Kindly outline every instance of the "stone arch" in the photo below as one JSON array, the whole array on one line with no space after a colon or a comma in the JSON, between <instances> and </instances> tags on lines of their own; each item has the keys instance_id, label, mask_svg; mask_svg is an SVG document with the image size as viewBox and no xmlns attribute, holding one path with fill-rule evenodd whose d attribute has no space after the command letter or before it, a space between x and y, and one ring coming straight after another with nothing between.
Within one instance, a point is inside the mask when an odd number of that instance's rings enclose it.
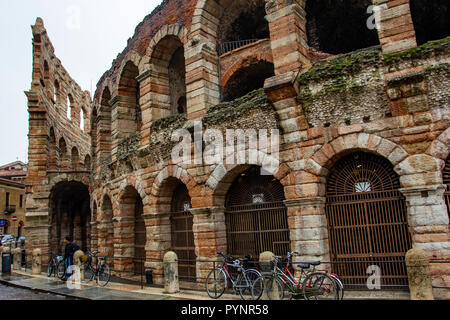
<instances>
[{"instance_id":1,"label":"stone arch","mask_svg":"<svg viewBox=\"0 0 450 320\"><path fill-rule=\"evenodd\" d=\"M58 158L56 140L57 142L54 127L52 126L49 131L49 138L48 142L49 146L48 164L48 168L51 170L57 168L58 162Z\"/></svg>"},{"instance_id":2,"label":"stone arch","mask_svg":"<svg viewBox=\"0 0 450 320\"><path fill-rule=\"evenodd\" d=\"M250 57L236 63L225 75L222 80L223 96L224 101L231 101L247 94L250 92L264 87L264 83L266 79L275 76L275 70L273 60L267 57L269 59L258 59L259 54L255 56ZM267 56L269 54L261 54Z\"/></svg>"},{"instance_id":3,"label":"stone arch","mask_svg":"<svg viewBox=\"0 0 450 320\"><path fill-rule=\"evenodd\" d=\"M148 53L150 69L152 80L150 86L150 98L151 104L150 109L156 116L155 120L172 114L183 113L187 112L185 104L179 105L180 102L185 102L187 93L186 84L186 61L185 56L186 52L187 30L181 25L167 25L162 27L151 41L149 46Z\"/></svg>"},{"instance_id":4,"label":"stone arch","mask_svg":"<svg viewBox=\"0 0 450 320\"><path fill-rule=\"evenodd\" d=\"M65 140L62 136L59 140L58 147L59 153L60 167L68 169L67 168L71 166L69 166L69 161L68 148Z\"/></svg>"},{"instance_id":5,"label":"stone arch","mask_svg":"<svg viewBox=\"0 0 450 320\"><path fill-rule=\"evenodd\" d=\"M253 166L262 166L262 163L258 163L254 165L249 164L239 165L241 164L228 165L222 164L217 166L208 179L205 185L212 192L205 193L212 198L208 201L214 206L224 207L225 201L225 196L233 182L239 175ZM273 175L285 188L289 185L289 174L291 173L291 169L285 164L281 164Z\"/></svg>"},{"instance_id":6,"label":"stone arch","mask_svg":"<svg viewBox=\"0 0 450 320\"><path fill-rule=\"evenodd\" d=\"M426 153L427 154L435 158L440 159L445 161L445 160L448 156L450 152L450 128L448 128L442 133L434 140L429 148Z\"/></svg>"},{"instance_id":7,"label":"stone arch","mask_svg":"<svg viewBox=\"0 0 450 320\"><path fill-rule=\"evenodd\" d=\"M114 224L114 240L115 246L113 255L117 258L115 262L115 270L126 276L136 274L140 274L145 260L145 246L147 241L145 224L143 216L144 204L136 188L128 184L122 189L118 198L118 211L113 220Z\"/></svg>"},{"instance_id":8,"label":"stone arch","mask_svg":"<svg viewBox=\"0 0 450 320\"><path fill-rule=\"evenodd\" d=\"M168 178L174 178L179 180L188 187L189 192L192 200L193 196L193 190L196 186L195 180L190 176L186 169L183 168L176 165L169 165L160 170L154 181L152 185L151 192L151 205L154 207L158 204L158 199L164 191L166 182Z\"/></svg>"}]
</instances>

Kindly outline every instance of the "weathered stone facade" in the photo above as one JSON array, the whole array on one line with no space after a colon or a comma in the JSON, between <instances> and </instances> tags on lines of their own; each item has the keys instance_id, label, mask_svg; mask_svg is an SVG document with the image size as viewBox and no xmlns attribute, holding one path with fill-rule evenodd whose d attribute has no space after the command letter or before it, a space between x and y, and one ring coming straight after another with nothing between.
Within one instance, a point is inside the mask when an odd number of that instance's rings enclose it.
<instances>
[{"instance_id":1,"label":"weathered stone facade","mask_svg":"<svg viewBox=\"0 0 450 320\"><path fill-rule=\"evenodd\" d=\"M424 250L434 259L450 259L449 219L444 196L443 170L450 150L449 38L429 42L417 47L408 0L378 0L373 3L387 6L380 13L379 46L337 55L317 51L307 39L312 37L315 45L320 41L320 30L307 25L309 10L305 0L242 0L166 0L136 28L136 33L99 82L93 100L74 83L55 56L42 21L38 19L33 29L34 61L32 88L27 92L30 117L29 173L27 179L27 228L29 249L41 248L44 255L58 247L57 241L67 231L86 244L85 248L113 258L114 270L123 276L133 272L133 257L141 256L137 239L143 234L138 220L145 224L145 267L153 269L154 279L162 284L163 256L173 248L171 231L174 191L181 182L188 188L190 204L185 208L193 217L192 229L198 277L205 277L210 267L201 261L216 259L217 251L227 252L227 194L234 181L245 173L250 165L204 165L198 158L191 163L174 163L171 158L173 130L183 128L193 133L195 120L202 120L203 129L281 129L280 167L273 177L283 184L291 250L300 252L299 260L332 260L327 215L327 183L330 172L337 161L356 152L365 152L388 160L397 176L407 212L407 223L413 246ZM264 88L232 101L221 103L221 94L236 73L262 61L273 65L274 75L265 80ZM221 45L228 40L229 30L239 30L233 22L242 19L239 10L248 14L265 4L266 17L259 16L258 23L265 19L270 33L268 38L251 41L222 54ZM449 264L431 265L434 286L448 286L450 282ZM186 88L170 79L183 68L173 68L173 57L184 51ZM179 110L174 91L185 95L186 107ZM77 203L70 203L70 190L76 184ZM72 106L71 121L66 116L68 94ZM80 129L80 109L86 116L84 130ZM51 198L56 193L62 194L65 204ZM60 88L54 102L51 88ZM436 290L434 296L444 298L442 291ZM260 157L255 165L262 166L265 159Z\"/></svg>"}]
</instances>

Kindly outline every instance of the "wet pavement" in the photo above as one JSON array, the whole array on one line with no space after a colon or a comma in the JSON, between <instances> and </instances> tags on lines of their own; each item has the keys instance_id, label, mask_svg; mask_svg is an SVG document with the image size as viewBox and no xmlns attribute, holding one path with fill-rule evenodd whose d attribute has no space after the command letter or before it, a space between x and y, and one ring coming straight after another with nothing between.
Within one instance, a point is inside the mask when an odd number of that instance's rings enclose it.
<instances>
[{"instance_id":1,"label":"wet pavement","mask_svg":"<svg viewBox=\"0 0 450 320\"><path fill-rule=\"evenodd\" d=\"M62 296L53 294L36 292L31 290L18 288L4 285L0 284L0 301L9 300L72 300L74 299Z\"/></svg>"}]
</instances>

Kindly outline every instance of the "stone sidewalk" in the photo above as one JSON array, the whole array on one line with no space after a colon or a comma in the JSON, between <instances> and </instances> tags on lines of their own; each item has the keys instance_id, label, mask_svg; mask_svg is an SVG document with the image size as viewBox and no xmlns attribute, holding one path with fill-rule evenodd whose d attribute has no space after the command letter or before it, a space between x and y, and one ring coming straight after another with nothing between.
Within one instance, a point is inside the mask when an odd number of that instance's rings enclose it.
<instances>
[{"instance_id":1,"label":"stone sidewalk","mask_svg":"<svg viewBox=\"0 0 450 320\"><path fill-rule=\"evenodd\" d=\"M39 292L48 293L65 296L69 298L85 300L212 300L207 296L206 292L183 290L176 294L165 294L163 288L149 287L145 287L141 290L141 286L110 282L106 287L100 287L96 285L95 281L87 285L81 283L81 289L69 289L66 283L54 277L49 278L45 275L33 275L29 272L21 271L13 271L11 275L0 275L0 283L7 285L31 290ZM240 300L239 296L225 295L220 300Z\"/></svg>"}]
</instances>

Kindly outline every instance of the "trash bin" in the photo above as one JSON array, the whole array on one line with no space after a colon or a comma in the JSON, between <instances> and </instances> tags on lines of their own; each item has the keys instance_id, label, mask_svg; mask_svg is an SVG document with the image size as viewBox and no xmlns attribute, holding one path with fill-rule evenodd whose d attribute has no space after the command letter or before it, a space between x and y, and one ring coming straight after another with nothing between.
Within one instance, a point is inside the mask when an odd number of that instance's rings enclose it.
<instances>
[{"instance_id":1,"label":"trash bin","mask_svg":"<svg viewBox=\"0 0 450 320\"><path fill-rule=\"evenodd\" d=\"M152 271L153 270L149 269L148 270L147 269L145 273L146 275L146 284L153 284L153 280Z\"/></svg>"},{"instance_id":2,"label":"trash bin","mask_svg":"<svg viewBox=\"0 0 450 320\"><path fill-rule=\"evenodd\" d=\"M11 257L12 259L11 254L10 252L6 252L2 253L2 272L3 274L7 274L11 273L11 262L12 264Z\"/></svg>"}]
</instances>

